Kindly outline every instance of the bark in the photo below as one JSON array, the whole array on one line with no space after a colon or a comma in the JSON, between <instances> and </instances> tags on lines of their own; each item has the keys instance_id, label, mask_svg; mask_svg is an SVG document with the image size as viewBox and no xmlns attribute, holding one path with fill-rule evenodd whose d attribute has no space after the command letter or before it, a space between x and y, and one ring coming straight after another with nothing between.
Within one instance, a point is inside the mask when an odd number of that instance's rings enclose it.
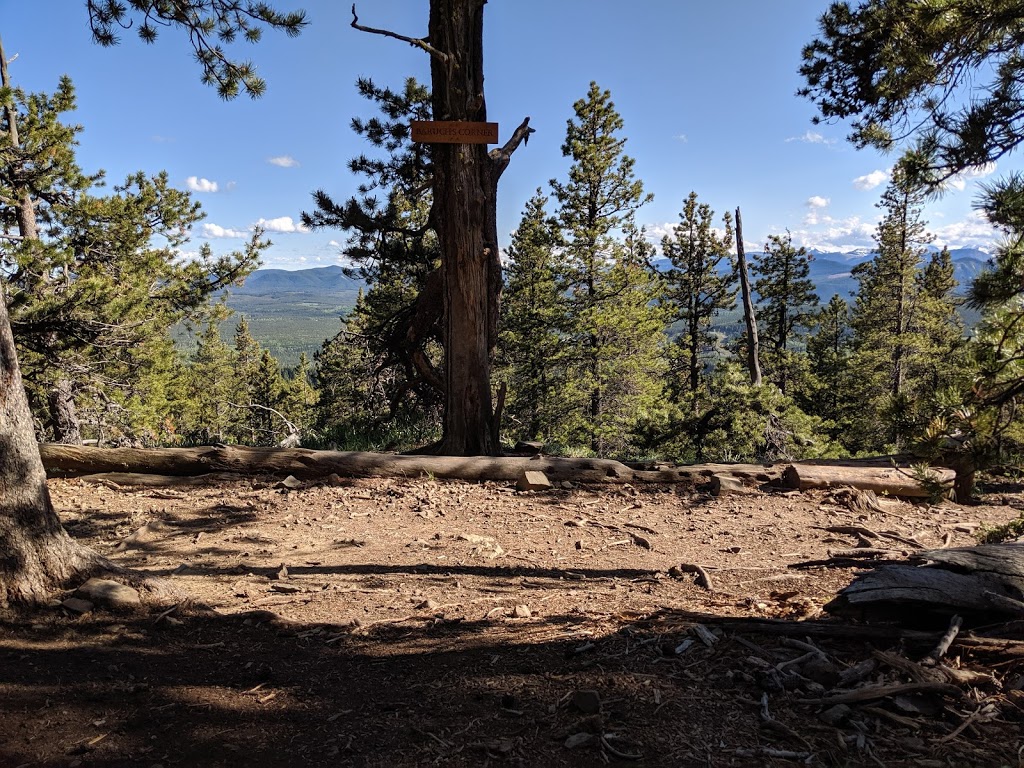
<instances>
[{"instance_id":1,"label":"bark","mask_svg":"<svg viewBox=\"0 0 1024 768\"><path fill-rule=\"evenodd\" d=\"M961 612L976 619L983 617L1012 617L1020 615L1019 597L1024 589L1024 542L915 552L911 563L884 566L861 575L825 607L832 613L878 614L886 617L896 615L905 620L936 613L946 616ZM925 568L920 562L930 563Z\"/></svg>"},{"instance_id":2,"label":"bark","mask_svg":"<svg viewBox=\"0 0 1024 768\"><path fill-rule=\"evenodd\" d=\"M39 238L34 206L28 189L14 190L17 203L15 210L15 214L20 236L24 240L38 240ZM17 126L17 112L10 101L4 105L4 111L11 147L17 152L20 148L20 139ZM0 41L0 85L5 88L11 88L6 57L1 39Z\"/></svg>"},{"instance_id":3,"label":"bark","mask_svg":"<svg viewBox=\"0 0 1024 768\"><path fill-rule=\"evenodd\" d=\"M736 207L736 234L737 252L745 325L747 336L747 364L752 386L762 386L762 375L759 362L759 347L758 330L754 306L751 294L745 251L743 242L741 212L739 207Z\"/></svg>"},{"instance_id":4,"label":"bark","mask_svg":"<svg viewBox=\"0 0 1024 768\"><path fill-rule=\"evenodd\" d=\"M782 468L737 464L709 464L657 469L636 469L614 460L592 459L505 457L460 457L386 454L231 446L160 449L106 448L44 444L38 448L50 476L104 475L102 479L124 484L131 482L123 476L105 473L131 473L162 476L196 476L215 473L264 474L291 474L308 480L330 475L414 478L426 475L477 482L486 481L515 482L524 470L543 471L551 480L595 483L658 482L707 482L716 474L762 483L776 482L781 478ZM146 484L162 482L153 478L144 478Z\"/></svg>"},{"instance_id":5,"label":"bark","mask_svg":"<svg viewBox=\"0 0 1024 768\"><path fill-rule=\"evenodd\" d=\"M892 467L884 467L798 464L787 467L783 476L783 482L787 487L801 490L835 488L847 486L880 494L913 498L929 498L932 494L932 489L926 487L916 479L912 470ZM956 474L953 470L933 467L929 469L930 476L935 482L947 487L951 487Z\"/></svg>"},{"instance_id":6,"label":"bark","mask_svg":"<svg viewBox=\"0 0 1024 768\"><path fill-rule=\"evenodd\" d=\"M97 566L101 561L97 555L75 543L64 531L52 505L46 483L46 476L36 443L32 420L22 382L5 302L0 291L0 605L40 602L75 575Z\"/></svg>"},{"instance_id":7,"label":"bark","mask_svg":"<svg viewBox=\"0 0 1024 768\"><path fill-rule=\"evenodd\" d=\"M82 438L80 425L74 400L74 395L71 380L61 377L52 388L49 394L49 401L51 420L51 425L55 442L76 445L82 444Z\"/></svg>"}]
</instances>

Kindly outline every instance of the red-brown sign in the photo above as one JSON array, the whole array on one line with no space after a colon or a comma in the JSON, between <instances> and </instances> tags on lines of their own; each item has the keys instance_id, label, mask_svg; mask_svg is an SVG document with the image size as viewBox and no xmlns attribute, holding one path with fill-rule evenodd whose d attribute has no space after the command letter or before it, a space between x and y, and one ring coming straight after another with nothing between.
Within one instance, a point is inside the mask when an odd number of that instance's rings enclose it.
<instances>
[{"instance_id":1,"label":"red-brown sign","mask_svg":"<svg viewBox=\"0 0 1024 768\"><path fill-rule=\"evenodd\" d=\"M498 122L439 121L411 121L412 141L423 143L482 144L498 144Z\"/></svg>"}]
</instances>

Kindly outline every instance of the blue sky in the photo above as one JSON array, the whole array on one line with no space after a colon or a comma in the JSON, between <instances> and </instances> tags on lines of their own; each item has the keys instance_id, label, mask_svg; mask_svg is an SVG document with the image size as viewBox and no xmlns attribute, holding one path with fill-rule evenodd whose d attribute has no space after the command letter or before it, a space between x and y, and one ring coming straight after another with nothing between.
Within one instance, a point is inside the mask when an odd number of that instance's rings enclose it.
<instances>
[{"instance_id":1,"label":"blue sky","mask_svg":"<svg viewBox=\"0 0 1024 768\"><path fill-rule=\"evenodd\" d=\"M608 89L625 122L626 152L636 159L636 173L656 199L637 216L655 239L672 229L685 196L692 190L719 213L742 207L747 248L760 248L768 234L791 230L796 242L827 251L870 246L887 171L895 158L847 145L845 125L812 126L813 106L796 94L801 46L812 39L828 0L643 0L625 5L618 0L489 0L485 18L486 91L489 119L500 122L502 142L527 114L537 132L517 152L499 187L499 230L506 244L528 197L552 178L564 178L568 165L560 150L574 101L584 96L591 80ZM29 91L53 91L61 73L73 77L79 101L74 120L84 126L78 158L85 171L105 170L111 183L134 171L167 171L175 185L193 190L207 217L194 231L191 250L208 241L216 253L239 249L254 225L264 225L275 244L264 254L264 266L292 269L342 263L343 232L304 232L297 226L300 212L311 207L311 191L320 188L343 200L357 185L344 164L365 147L348 127L352 116L372 114L353 86L357 76L369 76L382 85L399 86L408 75L429 83L428 56L400 42L351 30L350 3L333 0L277 0L278 9L306 8L310 24L297 39L269 31L258 45L237 44L232 51L255 62L269 89L263 99L223 101L201 82L186 38L167 29L154 45L145 45L128 29L116 49L103 49L91 43L84 0L34 0L4 3L3 40L15 84ZM937 245L990 246L996 236L972 208L978 181L1021 166L1012 159L963 179L925 212ZM363 0L357 4L361 23L417 37L426 33L427 0Z\"/></svg>"}]
</instances>

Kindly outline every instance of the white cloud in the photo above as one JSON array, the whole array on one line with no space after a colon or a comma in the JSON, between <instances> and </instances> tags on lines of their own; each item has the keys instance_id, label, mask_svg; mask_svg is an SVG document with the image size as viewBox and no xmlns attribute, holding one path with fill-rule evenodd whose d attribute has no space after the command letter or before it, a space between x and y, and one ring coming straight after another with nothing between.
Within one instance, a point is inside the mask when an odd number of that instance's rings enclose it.
<instances>
[{"instance_id":1,"label":"white cloud","mask_svg":"<svg viewBox=\"0 0 1024 768\"><path fill-rule=\"evenodd\" d=\"M791 232L794 243L804 247L830 252L845 252L859 248L874 246L874 237L877 227L876 221L864 221L858 216L853 216L842 219L836 219L827 215L816 216L815 211L811 211L804 223L809 227L821 227L817 229L799 229Z\"/></svg>"},{"instance_id":2,"label":"white cloud","mask_svg":"<svg viewBox=\"0 0 1024 768\"><path fill-rule=\"evenodd\" d=\"M989 222L983 213L979 211L972 211L965 220L944 225L933 232L933 243L939 247L947 246L951 248L966 247L991 247L995 241L999 240L1000 234Z\"/></svg>"},{"instance_id":3,"label":"white cloud","mask_svg":"<svg viewBox=\"0 0 1024 768\"><path fill-rule=\"evenodd\" d=\"M818 144L829 146L835 144L835 140L826 138L821 134L811 130L807 130L803 135L786 138L784 142L788 143L798 141L803 143Z\"/></svg>"},{"instance_id":4,"label":"white cloud","mask_svg":"<svg viewBox=\"0 0 1024 768\"><path fill-rule=\"evenodd\" d=\"M342 244L338 241L334 240L330 240L327 245L333 248L338 248L342 247Z\"/></svg>"},{"instance_id":5,"label":"white cloud","mask_svg":"<svg viewBox=\"0 0 1024 768\"><path fill-rule=\"evenodd\" d=\"M679 133L674 138L678 141L682 143L688 143L688 136L683 133Z\"/></svg>"},{"instance_id":6,"label":"white cloud","mask_svg":"<svg viewBox=\"0 0 1024 768\"><path fill-rule=\"evenodd\" d=\"M202 226L202 236L208 238L243 238L248 237L248 232L222 227L216 224L210 223L204 223Z\"/></svg>"},{"instance_id":7,"label":"white cloud","mask_svg":"<svg viewBox=\"0 0 1024 768\"><path fill-rule=\"evenodd\" d=\"M824 208L828 206L831 199L816 195L808 198L806 202L806 205L811 208Z\"/></svg>"},{"instance_id":8,"label":"white cloud","mask_svg":"<svg viewBox=\"0 0 1024 768\"><path fill-rule=\"evenodd\" d=\"M995 172L997 166L995 162L990 162L982 165L970 167L953 176L945 182L943 186L948 189L954 189L958 191L963 191L966 187L968 181L984 178Z\"/></svg>"},{"instance_id":9,"label":"white cloud","mask_svg":"<svg viewBox=\"0 0 1024 768\"><path fill-rule=\"evenodd\" d=\"M852 185L857 189L863 191L874 189L889 179L890 170L875 170L868 174L857 177L852 180Z\"/></svg>"},{"instance_id":10,"label":"white cloud","mask_svg":"<svg viewBox=\"0 0 1024 768\"><path fill-rule=\"evenodd\" d=\"M303 233L309 231L299 223L294 221L290 216L283 216L267 220L263 218L259 219L254 226L264 229L265 231L283 233Z\"/></svg>"},{"instance_id":11,"label":"white cloud","mask_svg":"<svg viewBox=\"0 0 1024 768\"><path fill-rule=\"evenodd\" d=\"M298 167L300 164L296 159L289 155L282 155L268 158L267 162L273 165L284 168L289 168Z\"/></svg>"},{"instance_id":12,"label":"white cloud","mask_svg":"<svg viewBox=\"0 0 1024 768\"><path fill-rule=\"evenodd\" d=\"M195 176L191 176L186 179L186 185L188 189L194 192L213 193L218 191L218 186L217 182Z\"/></svg>"}]
</instances>

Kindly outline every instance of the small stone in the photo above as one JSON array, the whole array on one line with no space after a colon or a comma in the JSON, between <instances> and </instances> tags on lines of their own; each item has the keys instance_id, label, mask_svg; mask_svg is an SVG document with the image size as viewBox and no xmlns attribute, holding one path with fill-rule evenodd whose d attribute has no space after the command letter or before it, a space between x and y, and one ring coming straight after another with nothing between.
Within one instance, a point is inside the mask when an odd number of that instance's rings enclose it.
<instances>
[{"instance_id":1,"label":"small stone","mask_svg":"<svg viewBox=\"0 0 1024 768\"><path fill-rule=\"evenodd\" d=\"M518 491L539 491L550 490L552 486L550 481L543 472L535 470L524 470L520 475L516 487Z\"/></svg>"},{"instance_id":2,"label":"small stone","mask_svg":"<svg viewBox=\"0 0 1024 768\"><path fill-rule=\"evenodd\" d=\"M292 584L276 583L271 585L271 589L276 592L288 594L292 594L301 592L302 588Z\"/></svg>"},{"instance_id":3,"label":"small stone","mask_svg":"<svg viewBox=\"0 0 1024 768\"><path fill-rule=\"evenodd\" d=\"M567 480L561 482L561 488L567 490L571 490L575 487L573 483Z\"/></svg>"},{"instance_id":4,"label":"small stone","mask_svg":"<svg viewBox=\"0 0 1024 768\"><path fill-rule=\"evenodd\" d=\"M711 492L713 496L744 495L755 493L753 489L747 487L738 479L729 475L719 474L714 474L711 480Z\"/></svg>"},{"instance_id":5,"label":"small stone","mask_svg":"<svg viewBox=\"0 0 1024 768\"><path fill-rule=\"evenodd\" d=\"M91 578L76 591L76 596L115 610L129 610L141 606L141 599L138 591L121 583L110 580Z\"/></svg>"},{"instance_id":6,"label":"small stone","mask_svg":"<svg viewBox=\"0 0 1024 768\"><path fill-rule=\"evenodd\" d=\"M803 676L822 685L827 689L835 688L839 681L839 671L832 663L825 659L820 657L814 657L805 662L801 665L800 672Z\"/></svg>"},{"instance_id":7,"label":"small stone","mask_svg":"<svg viewBox=\"0 0 1024 768\"><path fill-rule=\"evenodd\" d=\"M94 604L87 600L73 597L65 600L61 603L62 606L72 612L78 614L84 614L93 610Z\"/></svg>"},{"instance_id":8,"label":"small stone","mask_svg":"<svg viewBox=\"0 0 1024 768\"><path fill-rule=\"evenodd\" d=\"M289 475L278 483L278 487L290 490L294 490L302 487L302 482L292 475Z\"/></svg>"},{"instance_id":9,"label":"small stone","mask_svg":"<svg viewBox=\"0 0 1024 768\"><path fill-rule=\"evenodd\" d=\"M828 725L837 726L844 722L852 714L852 709L848 706L844 704L837 704L832 707L820 713L819 718Z\"/></svg>"},{"instance_id":10,"label":"small stone","mask_svg":"<svg viewBox=\"0 0 1024 768\"><path fill-rule=\"evenodd\" d=\"M591 715L599 713L601 708L601 702L599 693L594 690L578 690L573 693L571 701L573 706L581 713Z\"/></svg>"},{"instance_id":11,"label":"small stone","mask_svg":"<svg viewBox=\"0 0 1024 768\"><path fill-rule=\"evenodd\" d=\"M525 604L515 605L514 612L514 616L517 618L530 618L532 615L532 610Z\"/></svg>"},{"instance_id":12,"label":"small stone","mask_svg":"<svg viewBox=\"0 0 1024 768\"><path fill-rule=\"evenodd\" d=\"M429 598L415 606L417 609L426 610L430 611L438 609L441 605L434 600Z\"/></svg>"},{"instance_id":13,"label":"small stone","mask_svg":"<svg viewBox=\"0 0 1024 768\"><path fill-rule=\"evenodd\" d=\"M565 748L570 749L574 749L592 743L596 738L594 734L580 732L569 736L564 743Z\"/></svg>"}]
</instances>

